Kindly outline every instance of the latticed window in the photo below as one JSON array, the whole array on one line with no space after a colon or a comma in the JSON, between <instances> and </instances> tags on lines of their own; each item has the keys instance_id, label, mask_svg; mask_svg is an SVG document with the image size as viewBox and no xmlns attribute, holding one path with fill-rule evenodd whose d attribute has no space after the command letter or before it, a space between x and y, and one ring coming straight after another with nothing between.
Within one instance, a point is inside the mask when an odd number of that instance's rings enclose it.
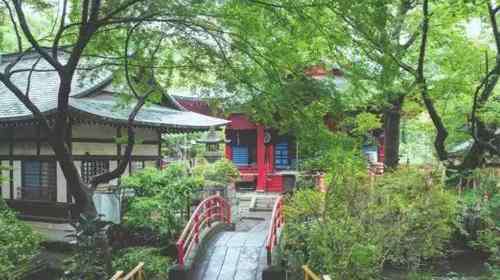
<instances>
[{"instance_id":1,"label":"latticed window","mask_svg":"<svg viewBox=\"0 0 500 280\"><path fill-rule=\"evenodd\" d=\"M31 161L22 161L22 179L21 196L23 200L32 200L53 201L57 201L57 180L56 161L37 161L33 160Z\"/></svg>"},{"instance_id":2,"label":"latticed window","mask_svg":"<svg viewBox=\"0 0 500 280\"><path fill-rule=\"evenodd\" d=\"M82 179L85 183L89 183L92 178L98 175L105 173L109 171L109 161L107 160L89 160L85 161L82 161L81 171Z\"/></svg>"}]
</instances>

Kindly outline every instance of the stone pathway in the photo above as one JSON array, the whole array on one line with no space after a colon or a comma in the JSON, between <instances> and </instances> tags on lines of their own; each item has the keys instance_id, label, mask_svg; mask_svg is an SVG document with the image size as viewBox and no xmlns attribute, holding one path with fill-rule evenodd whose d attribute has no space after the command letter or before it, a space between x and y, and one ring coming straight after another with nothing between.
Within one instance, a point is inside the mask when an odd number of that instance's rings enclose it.
<instances>
[{"instance_id":1,"label":"stone pathway","mask_svg":"<svg viewBox=\"0 0 500 280\"><path fill-rule=\"evenodd\" d=\"M213 237L210 241L210 245L206 253L202 258L202 262L198 264L194 274L194 279L199 280L261 280L262 270L267 266L266 261L267 254L265 246L269 221L271 214L270 212L260 212L256 215L253 215L251 219L247 219L243 218L236 226L236 230L232 232L222 232Z\"/></svg>"}]
</instances>

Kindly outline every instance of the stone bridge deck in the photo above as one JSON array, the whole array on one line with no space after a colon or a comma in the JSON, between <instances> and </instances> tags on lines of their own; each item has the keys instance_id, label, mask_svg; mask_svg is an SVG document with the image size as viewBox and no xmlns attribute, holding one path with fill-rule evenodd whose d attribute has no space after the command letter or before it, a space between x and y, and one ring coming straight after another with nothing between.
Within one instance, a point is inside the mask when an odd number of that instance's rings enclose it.
<instances>
[{"instance_id":1,"label":"stone bridge deck","mask_svg":"<svg viewBox=\"0 0 500 280\"><path fill-rule=\"evenodd\" d=\"M199 280L261 280L262 274L262 270L267 267L266 260L267 254L265 246L269 221L271 213L267 212L259 212L253 214L251 218L243 218L236 226L236 231L230 232L221 232L213 237L209 242L208 248L198 264L194 272L194 279Z\"/></svg>"}]
</instances>

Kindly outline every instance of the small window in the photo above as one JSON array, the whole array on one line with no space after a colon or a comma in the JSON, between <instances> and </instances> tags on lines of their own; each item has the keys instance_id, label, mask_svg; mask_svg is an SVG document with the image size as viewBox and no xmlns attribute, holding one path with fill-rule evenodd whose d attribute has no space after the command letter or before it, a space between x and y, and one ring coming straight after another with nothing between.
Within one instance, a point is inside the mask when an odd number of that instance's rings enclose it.
<instances>
[{"instance_id":1,"label":"small window","mask_svg":"<svg viewBox=\"0 0 500 280\"><path fill-rule=\"evenodd\" d=\"M42 161L22 161L22 179L21 196L23 200L30 200L53 201L57 201L57 179L56 162Z\"/></svg>"},{"instance_id":2,"label":"small window","mask_svg":"<svg viewBox=\"0 0 500 280\"><path fill-rule=\"evenodd\" d=\"M88 160L86 161L82 161L81 173L83 181L88 184L92 178L98 175L105 173L109 171L109 161L105 160Z\"/></svg>"},{"instance_id":3,"label":"small window","mask_svg":"<svg viewBox=\"0 0 500 280\"><path fill-rule=\"evenodd\" d=\"M132 174L139 171L144 169L145 167L145 162L143 161L131 161L130 164L130 173Z\"/></svg>"}]
</instances>

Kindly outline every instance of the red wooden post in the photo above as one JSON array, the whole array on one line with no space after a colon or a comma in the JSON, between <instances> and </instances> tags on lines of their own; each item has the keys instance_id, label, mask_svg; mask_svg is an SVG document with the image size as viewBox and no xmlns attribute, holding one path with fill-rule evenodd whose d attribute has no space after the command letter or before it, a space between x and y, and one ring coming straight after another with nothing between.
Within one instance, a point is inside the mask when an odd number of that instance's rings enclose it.
<instances>
[{"instance_id":1,"label":"red wooden post","mask_svg":"<svg viewBox=\"0 0 500 280\"><path fill-rule=\"evenodd\" d=\"M199 229L200 222L199 217L199 213L196 213L194 219L195 227L194 231L195 229L195 242L198 243L199 243L199 235L200 227Z\"/></svg>"},{"instance_id":2,"label":"red wooden post","mask_svg":"<svg viewBox=\"0 0 500 280\"><path fill-rule=\"evenodd\" d=\"M230 224L232 223L231 208L231 207L228 203L226 207L227 218L227 222Z\"/></svg>"},{"instance_id":3,"label":"red wooden post","mask_svg":"<svg viewBox=\"0 0 500 280\"><path fill-rule=\"evenodd\" d=\"M378 162L384 162L385 154L385 149L384 144L385 140L383 135L378 138L379 145L378 146Z\"/></svg>"},{"instance_id":4,"label":"red wooden post","mask_svg":"<svg viewBox=\"0 0 500 280\"><path fill-rule=\"evenodd\" d=\"M211 227L212 213L212 201L210 200L208 200L206 204L207 220L207 226L210 227Z\"/></svg>"},{"instance_id":5,"label":"red wooden post","mask_svg":"<svg viewBox=\"0 0 500 280\"><path fill-rule=\"evenodd\" d=\"M268 144L267 147L267 155L266 160L267 158L266 166L266 170L268 173L273 172L274 168L274 145L270 144Z\"/></svg>"},{"instance_id":6,"label":"red wooden post","mask_svg":"<svg viewBox=\"0 0 500 280\"><path fill-rule=\"evenodd\" d=\"M225 145L225 158L231 161L233 156L231 155L233 154L232 151L232 147L230 143L229 143Z\"/></svg>"},{"instance_id":7,"label":"red wooden post","mask_svg":"<svg viewBox=\"0 0 500 280\"><path fill-rule=\"evenodd\" d=\"M262 125L258 125L257 128L257 155L256 153L257 161L258 176L257 179L257 186L256 190L261 192L265 192L266 182L266 178L265 153L265 145L264 141L265 133L264 126Z\"/></svg>"},{"instance_id":8,"label":"red wooden post","mask_svg":"<svg viewBox=\"0 0 500 280\"><path fill-rule=\"evenodd\" d=\"M184 240L179 240L179 242L177 244L178 258L178 262L181 267L184 265Z\"/></svg>"}]
</instances>

